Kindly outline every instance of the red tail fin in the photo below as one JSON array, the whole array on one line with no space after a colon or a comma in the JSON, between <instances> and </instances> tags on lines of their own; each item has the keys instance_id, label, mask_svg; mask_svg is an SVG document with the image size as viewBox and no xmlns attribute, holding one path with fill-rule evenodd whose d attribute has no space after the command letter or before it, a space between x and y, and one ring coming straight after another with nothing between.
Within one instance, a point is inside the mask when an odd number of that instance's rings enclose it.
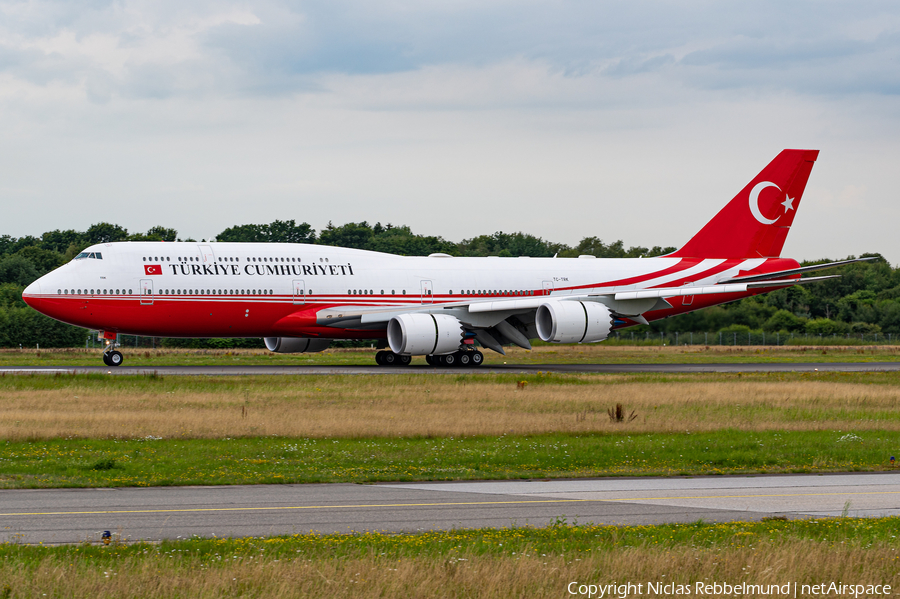
<instances>
[{"instance_id":1,"label":"red tail fin","mask_svg":"<svg viewBox=\"0 0 900 599\"><path fill-rule=\"evenodd\" d=\"M767 166L683 247L671 255L678 257L711 258L754 258L779 256L789 231L813 165L818 155L818 150L784 150Z\"/></svg>"}]
</instances>

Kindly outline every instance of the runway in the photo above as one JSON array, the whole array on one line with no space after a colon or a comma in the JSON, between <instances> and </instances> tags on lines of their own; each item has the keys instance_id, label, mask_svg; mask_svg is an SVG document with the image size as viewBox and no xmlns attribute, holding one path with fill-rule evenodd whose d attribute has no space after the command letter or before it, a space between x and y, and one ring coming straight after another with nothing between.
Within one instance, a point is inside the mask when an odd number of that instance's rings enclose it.
<instances>
[{"instance_id":1,"label":"runway","mask_svg":"<svg viewBox=\"0 0 900 599\"><path fill-rule=\"evenodd\" d=\"M210 366L176 366L130 367L82 366L74 367L32 366L22 367L6 366L0 367L0 373L15 374L48 373L77 374L101 373L113 375L141 375L152 374L168 376L190 375L201 376L278 375L324 375L435 374L492 373L533 374L539 372L572 373L733 373L774 372L877 372L900 371L900 361L895 362L773 363L665 364L539 364L521 365L488 364L479 368L437 368L425 365L417 365L402 367L324 365L302 366L242 366L238 365Z\"/></svg>"},{"instance_id":2,"label":"runway","mask_svg":"<svg viewBox=\"0 0 900 599\"><path fill-rule=\"evenodd\" d=\"M484 527L541 526L558 521L571 523L638 524L703 521L757 520L765 516L784 515L793 518L817 516L875 516L900 515L900 472L823 475L790 475L678 478L617 478L611 479L421 483L284 485L86 489L0 490L0 521L4 522L0 542L53 544L97 541L105 529L128 541L176 539L194 535L228 537L283 535L311 532L344 533L367 531L408 532Z\"/></svg>"}]
</instances>

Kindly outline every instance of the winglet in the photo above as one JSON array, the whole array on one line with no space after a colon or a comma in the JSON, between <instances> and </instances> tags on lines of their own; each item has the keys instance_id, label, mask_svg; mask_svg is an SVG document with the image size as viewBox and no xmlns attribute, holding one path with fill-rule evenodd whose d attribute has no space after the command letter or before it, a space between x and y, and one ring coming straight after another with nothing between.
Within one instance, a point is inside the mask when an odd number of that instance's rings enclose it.
<instances>
[{"instance_id":1,"label":"winglet","mask_svg":"<svg viewBox=\"0 0 900 599\"><path fill-rule=\"evenodd\" d=\"M785 149L773 160L705 226L680 249L670 256L677 257L708 258L766 258L779 256L794 218L813 165L818 155L818 150L795 150Z\"/></svg>"}]
</instances>

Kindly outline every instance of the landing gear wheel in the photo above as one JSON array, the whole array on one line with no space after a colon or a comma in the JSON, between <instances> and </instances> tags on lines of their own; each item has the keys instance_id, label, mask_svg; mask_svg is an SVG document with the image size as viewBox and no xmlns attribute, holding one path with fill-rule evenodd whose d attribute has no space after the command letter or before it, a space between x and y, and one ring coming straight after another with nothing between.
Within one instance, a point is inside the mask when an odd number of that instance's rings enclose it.
<instances>
[{"instance_id":1,"label":"landing gear wheel","mask_svg":"<svg viewBox=\"0 0 900 599\"><path fill-rule=\"evenodd\" d=\"M401 366L408 366L411 362L412 357L408 355L399 355L397 360L396 365Z\"/></svg>"},{"instance_id":2,"label":"landing gear wheel","mask_svg":"<svg viewBox=\"0 0 900 599\"><path fill-rule=\"evenodd\" d=\"M375 355L375 359L376 363L380 366L384 366L384 356L385 352L381 351L377 351Z\"/></svg>"},{"instance_id":3,"label":"landing gear wheel","mask_svg":"<svg viewBox=\"0 0 900 599\"><path fill-rule=\"evenodd\" d=\"M447 354L442 356L441 357L442 365L448 367L455 367L458 363L457 354Z\"/></svg>"},{"instance_id":4,"label":"landing gear wheel","mask_svg":"<svg viewBox=\"0 0 900 599\"><path fill-rule=\"evenodd\" d=\"M108 354L104 354L104 362L109 366L116 367L121 366L124 360L123 354L118 351L113 351Z\"/></svg>"},{"instance_id":5,"label":"landing gear wheel","mask_svg":"<svg viewBox=\"0 0 900 599\"><path fill-rule=\"evenodd\" d=\"M378 352L382 354L381 360L380 364L386 366L392 366L396 365L397 361L398 355L391 352ZM376 355L376 361L377 359L377 353Z\"/></svg>"},{"instance_id":6,"label":"landing gear wheel","mask_svg":"<svg viewBox=\"0 0 900 599\"><path fill-rule=\"evenodd\" d=\"M436 357L432 355L427 355L426 354L425 359L427 363L428 364L432 366L437 366L438 364L435 359Z\"/></svg>"},{"instance_id":7,"label":"landing gear wheel","mask_svg":"<svg viewBox=\"0 0 900 599\"><path fill-rule=\"evenodd\" d=\"M460 367L467 367L471 366L470 361L471 363L471 355L467 351L459 352L458 358L458 362Z\"/></svg>"},{"instance_id":8,"label":"landing gear wheel","mask_svg":"<svg viewBox=\"0 0 900 599\"><path fill-rule=\"evenodd\" d=\"M471 358L471 362L472 366L477 367L482 366L484 358L482 352L475 350L477 351L472 352Z\"/></svg>"}]
</instances>

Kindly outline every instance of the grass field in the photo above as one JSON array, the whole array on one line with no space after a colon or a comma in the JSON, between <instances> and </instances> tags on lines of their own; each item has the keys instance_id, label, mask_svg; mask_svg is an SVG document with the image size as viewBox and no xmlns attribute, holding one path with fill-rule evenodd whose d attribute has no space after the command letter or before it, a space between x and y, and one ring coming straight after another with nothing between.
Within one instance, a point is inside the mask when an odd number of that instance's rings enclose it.
<instances>
[{"instance_id":1,"label":"grass field","mask_svg":"<svg viewBox=\"0 0 900 599\"><path fill-rule=\"evenodd\" d=\"M900 373L809 373L685 375L493 375L462 373L451 375L252 377L187 377L76 375L0 376L0 487L99 486L480 479L765 472L800 472L885 469L900 446ZM615 423L608 413L621 402L625 420Z\"/></svg>"},{"instance_id":2,"label":"grass field","mask_svg":"<svg viewBox=\"0 0 900 599\"><path fill-rule=\"evenodd\" d=\"M594 344L558 346L540 345L529 351L518 348L506 348L506 357L487 350L485 364L565 364L601 363L610 364L635 363L702 363L839 362L900 361L900 345L840 346L705 346L697 345L663 346L632 346L600 343ZM334 349L315 354L274 354L265 350L223 350L135 349L124 347L125 365L141 367L183 365L373 365L375 349ZM0 349L0 366L103 366L100 349L31 349ZM416 357L412 364L425 364L424 358Z\"/></svg>"},{"instance_id":3,"label":"grass field","mask_svg":"<svg viewBox=\"0 0 900 599\"><path fill-rule=\"evenodd\" d=\"M900 447L900 373L809 373L670 375L494 375L460 371L440 374L369 376L188 377L80 375L0 375L0 486L5 488L570 477L621 475L885 470ZM900 587L899 519L840 519L625 527L578 525L561 516L554 527L399 534L301 535L288 537L190 540L145 545L117 537L113 545L19 546L12 530L0 542L0 597L383 597L572 597L568 585L644 584L641 596L670 596L673 592L650 593L646 583L691 585L716 583L770 585L808 585L827 583ZM593 347L512 352L507 360L640 362L731 361L897 360L892 348L713 350ZM369 364L372 352L355 350L315 356L282 356L252 352L149 352L129 363L295 363L299 360ZM55 353L2 352L0 363L95 363L97 354L75 351ZM614 421L615 405L623 404L623 421Z\"/></svg>"},{"instance_id":4,"label":"grass field","mask_svg":"<svg viewBox=\"0 0 900 599\"><path fill-rule=\"evenodd\" d=\"M13 543L0 544L0 597L73 597L110 596L132 598L205 597L566 597L570 583L600 585L643 584L641 597L675 594L647 592L647 583L690 585L691 594L697 594L697 584L797 585L798 596L804 596L803 584L890 585L892 595L900 585L898 518L865 519L839 518L798 521L615 527L560 523L546 528L513 528L403 534L298 535L287 537L228 539L194 539L150 545L115 542L108 546L86 544L60 547L20 546ZM708 595L723 596L709 588ZM760 592L742 596L767 596ZM864 590L857 596L873 596Z\"/></svg>"}]
</instances>

